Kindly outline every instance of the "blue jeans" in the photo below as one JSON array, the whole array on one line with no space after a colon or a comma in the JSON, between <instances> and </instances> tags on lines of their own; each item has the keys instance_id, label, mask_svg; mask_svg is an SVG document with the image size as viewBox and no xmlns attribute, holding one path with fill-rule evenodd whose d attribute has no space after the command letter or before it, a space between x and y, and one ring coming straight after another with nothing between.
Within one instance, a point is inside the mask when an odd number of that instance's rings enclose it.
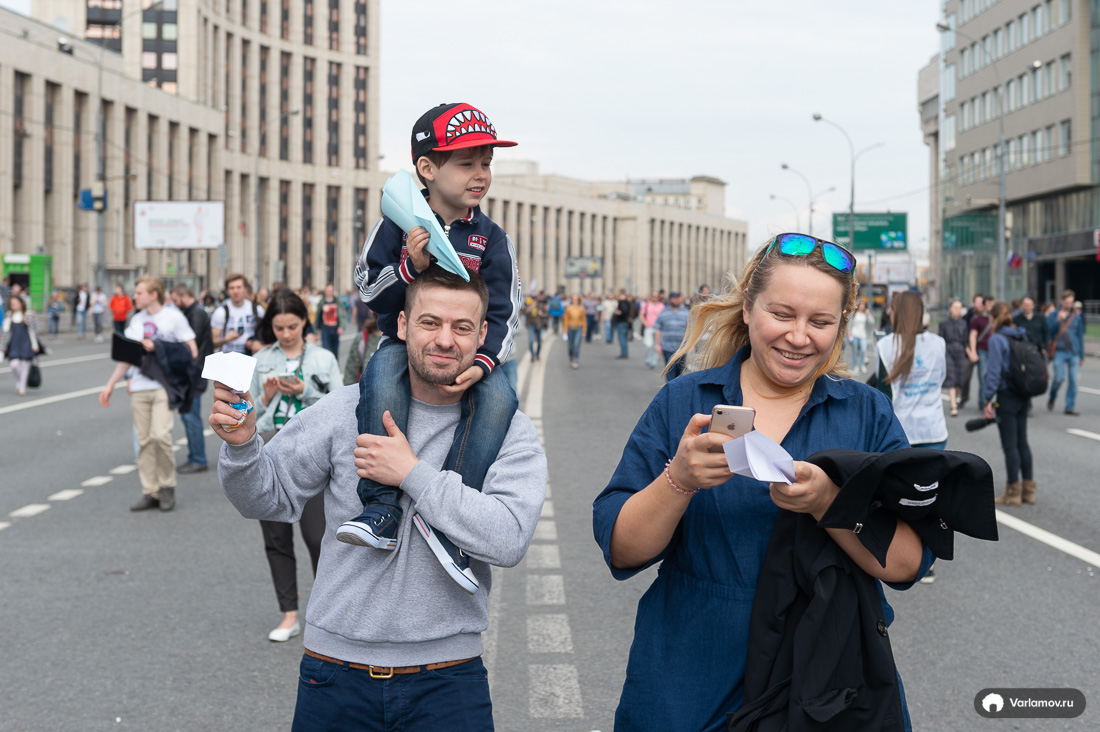
<instances>
[{"instance_id":1,"label":"blue jeans","mask_svg":"<svg viewBox=\"0 0 1100 732\"><path fill-rule=\"evenodd\" d=\"M996 407L997 425L1005 458L1007 483L1014 483L1022 479L1033 480L1032 456L1027 438L1028 408L1030 401L1017 396L1004 388L996 394Z\"/></svg>"},{"instance_id":2,"label":"blue jeans","mask_svg":"<svg viewBox=\"0 0 1100 732\"><path fill-rule=\"evenodd\" d=\"M623 321L616 324L616 328L620 349L620 356L626 359L629 355L629 333L630 323Z\"/></svg>"},{"instance_id":3,"label":"blue jeans","mask_svg":"<svg viewBox=\"0 0 1100 732\"><path fill-rule=\"evenodd\" d=\"M911 445L911 447L918 448L938 450L946 450L947 440L942 440L944 441L925 443L919 443Z\"/></svg>"},{"instance_id":4,"label":"blue jeans","mask_svg":"<svg viewBox=\"0 0 1100 732\"><path fill-rule=\"evenodd\" d=\"M480 658L451 667L411 674L395 675L388 679L371 679L369 671L331 663L304 654L300 663L298 692L292 732L376 732L434 730L453 730L457 732L491 732L494 728L487 672Z\"/></svg>"},{"instance_id":5,"label":"blue jeans","mask_svg":"<svg viewBox=\"0 0 1100 732\"><path fill-rule=\"evenodd\" d=\"M606 342L609 344L613 342L613 325L611 320L604 320L604 333Z\"/></svg>"},{"instance_id":6,"label":"blue jeans","mask_svg":"<svg viewBox=\"0 0 1100 732\"><path fill-rule=\"evenodd\" d=\"M59 332L59 323L60 317L57 315L48 315L48 335L57 335Z\"/></svg>"},{"instance_id":7,"label":"blue jeans","mask_svg":"<svg viewBox=\"0 0 1100 732\"><path fill-rule=\"evenodd\" d=\"M76 322L77 332L79 336L85 336L87 329L87 311L77 311L76 318Z\"/></svg>"},{"instance_id":8,"label":"blue jeans","mask_svg":"<svg viewBox=\"0 0 1100 732\"><path fill-rule=\"evenodd\" d=\"M672 365L665 374L665 379L666 383L676 378L682 374L684 362L683 357L672 364ZM662 349L662 353L665 360L666 364L670 362L675 352L674 350L666 350Z\"/></svg>"},{"instance_id":9,"label":"blue jeans","mask_svg":"<svg viewBox=\"0 0 1100 732\"><path fill-rule=\"evenodd\" d=\"M533 359L538 359L541 353L542 340L541 335L542 331L538 324L533 324L528 327L528 343L529 351Z\"/></svg>"},{"instance_id":10,"label":"blue jeans","mask_svg":"<svg viewBox=\"0 0 1100 732\"><path fill-rule=\"evenodd\" d=\"M585 342L591 342L597 325L597 316L593 314L586 314L586 325L587 327L585 337Z\"/></svg>"},{"instance_id":11,"label":"blue jeans","mask_svg":"<svg viewBox=\"0 0 1100 732\"><path fill-rule=\"evenodd\" d=\"M452 445L443 468L461 474L465 485L481 490L485 474L499 452L518 406L518 397L498 367L463 393L461 414ZM403 341L391 339L382 344L366 364L359 383L360 398L356 411L359 432L380 435L387 434L381 420L383 413L388 410L399 429L407 435L410 395L407 348ZM360 477L357 493L364 506L380 503L398 509L401 492L398 487L384 485Z\"/></svg>"},{"instance_id":12,"label":"blue jeans","mask_svg":"<svg viewBox=\"0 0 1100 732\"><path fill-rule=\"evenodd\" d=\"M498 368L502 371L513 391L518 394L518 369L515 358L509 360L500 364Z\"/></svg>"},{"instance_id":13,"label":"blue jeans","mask_svg":"<svg viewBox=\"0 0 1100 732\"><path fill-rule=\"evenodd\" d=\"M332 352L339 362L339 335L336 328L321 327L321 338L323 347Z\"/></svg>"},{"instance_id":14,"label":"blue jeans","mask_svg":"<svg viewBox=\"0 0 1100 732\"><path fill-rule=\"evenodd\" d=\"M1054 374L1049 395L1049 400L1054 401L1057 397L1057 393L1066 376L1066 372L1068 369L1068 385L1066 390L1065 411L1070 411L1074 409L1078 386L1080 359L1070 351L1057 350L1055 354L1054 363Z\"/></svg>"},{"instance_id":15,"label":"blue jeans","mask_svg":"<svg viewBox=\"0 0 1100 732\"><path fill-rule=\"evenodd\" d=\"M978 393L981 396L983 390L986 365L988 357L988 350L977 350L978 359L977 366L979 380Z\"/></svg>"},{"instance_id":16,"label":"blue jeans","mask_svg":"<svg viewBox=\"0 0 1100 732\"><path fill-rule=\"evenodd\" d=\"M866 358L866 337L853 337L852 342L852 351L853 355L852 364L854 368L863 368Z\"/></svg>"},{"instance_id":17,"label":"blue jeans","mask_svg":"<svg viewBox=\"0 0 1100 732\"><path fill-rule=\"evenodd\" d=\"M567 332L568 340L568 347L569 357L571 361L578 361L580 353L583 330L580 328L569 328Z\"/></svg>"},{"instance_id":18,"label":"blue jeans","mask_svg":"<svg viewBox=\"0 0 1100 732\"><path fill-rule=\"evenodd\" d=\"M190 412L180 414L180 419L183 424L188 445L188 453L187 462L202 466L207 466L207 460L205 452L204 423L201 409L202 393L195 395Z\"/></svg>"}]
</instances>

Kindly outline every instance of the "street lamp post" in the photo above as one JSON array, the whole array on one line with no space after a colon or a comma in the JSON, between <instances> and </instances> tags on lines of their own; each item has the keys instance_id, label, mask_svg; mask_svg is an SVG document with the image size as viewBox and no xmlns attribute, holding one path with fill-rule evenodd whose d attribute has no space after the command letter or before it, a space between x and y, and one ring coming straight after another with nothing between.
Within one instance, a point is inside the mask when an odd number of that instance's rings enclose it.
<instances>
[{"instance_id":1,"label":"street lamp post","mask_svg":"<svg viewBox=\"0 0 1100 732\"><path fill-rule=\"evenodd\" d=\"M805 175L793 168L784 162L780 165L783 170L787 170L799 176L805 183L807 187L809 196L809 219L808 232L811 236L813 233L812 227L813 223L814 203L815 199L811 183Z\"/></svg>"},{"instance_id":2,"label":"street lamp post","mask_svg":"<svg viewBox=\"0 0 1100 732\"><path fill-rule=\"evenodd\" d=\"M253 190L254 219L255 263L254 291L259 292L263 272L262 267L262 242L260 236L261 213L260 204L259 162L261 156L259 134L258 132L256 141L254 161ZM301 111L297 106L279 116L277 126L281 129L282 122L288 117L296 115Z\"/></svg>"},{"instance_id":3,"label":"street lamp post","mask_svg":"<svg viewBox=\"0 0 1100 732\"><path fill-rule=\"evenodd\" d=\"M795 217L795 231L801 231L800 219L797 205L789 199L778 196L774 194L770 194L770 199L783 201L789 204L793 209Z\"/></svg>"},{"instance_id":4,"label":"street lamp post","mask_svg":"<svg viewBox=\"0 0 1100 732\"><path fill-rule=\"evenodd\" d=\"M1004 88L997 65L983 44L971 36L941 22L936 24L936 29L941 32L952 32L975 43L982 52L987 64L992 67L997 86L999 147L997 158L999 171L997 274L998 274L997 299L1003 302L1006 297L1006 268L1007 264L1006 235L1006 168L1005 164L1006 146L1004 126L1005 106Z\"/></svg>"}]
</instances>

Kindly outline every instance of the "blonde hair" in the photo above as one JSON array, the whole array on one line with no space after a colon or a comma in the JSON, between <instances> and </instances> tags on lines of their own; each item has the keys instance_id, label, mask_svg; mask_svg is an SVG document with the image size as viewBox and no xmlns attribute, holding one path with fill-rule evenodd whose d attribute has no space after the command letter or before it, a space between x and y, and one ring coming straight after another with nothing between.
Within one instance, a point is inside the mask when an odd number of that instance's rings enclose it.
<instances>
[{"instance_id":1,"label":"blonde hair","mask_svg":"<svg viewBox=\"0 0 1100 732\"><path fill-rule=\"evenodd\" d=\"M855 308L858 288L851 274L842 273L824 261L819 248L805 256L791 257L782 255L777 248L769 249L767 245L760 248L746 266L739 281L735 281L732 271L726 274L726 281L731 287L728 292L701 301L692 308L685 338L666 366L665 372L680 359L689 357L706 338L697 362L700 370L724 365L743 347L750 343L748 326L743 315L746 305L751 309L759 295L767 288L777 265L808 267L829 275L843 286L842 312L835 341L827 360L812 377L811 382L826 373L841 377L849 375L843 359L844 336L847 330L848 315Z\"/></svg>"},{"instance_id":2,"label":"blonde hair","mask_svg":"<svg viewBox=\"0 0 1100 732\"><path fill-rule=\"evenodd\" d=\"M897 359L891 372L882 382L886 384L892 384L907 378L910 374L914 358L916 336L923 330L923 304L919 294L912 291L904 291L896 294L892 302L893 334L901 341Z\"/></svg>"},{"instance_id":3,"label":"blonde hair","mask_svg":"<svg viewBox=\"0 0 1100 732\"><path fill-rule=\"evenodd\" d=\"M140 284L144 284L147 291L156 295L159 304L163 305L165 302L165 286L161 279L153 277L144 277L139 279L135 283L135 287Z\"/></svg>"}]
</instances>

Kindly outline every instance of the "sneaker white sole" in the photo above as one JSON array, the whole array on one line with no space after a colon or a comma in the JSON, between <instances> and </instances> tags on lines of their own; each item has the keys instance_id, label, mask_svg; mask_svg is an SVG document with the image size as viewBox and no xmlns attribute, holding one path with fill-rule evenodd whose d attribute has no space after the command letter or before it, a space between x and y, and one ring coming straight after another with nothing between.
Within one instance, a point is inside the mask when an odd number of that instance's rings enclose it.
<instances>
[{"instance_id":1,"label":"sneaker white sole","mask_svg":"<svg viewBox=\"0 0 1100 732\"><path fill-rule=\"evenodd\" d=\"M435 533L431 526L417 513L413 516L414 524L432 550L438 560L451 578L465 591L470 594L475 594L479 588L479 584L471 569L468 568L464 570L457 566L447 551L436 537Z\"/></svg>"},{"instance_id":2,"label":"sneaker white sole","mask_svg":"<svg viewBox=\"0 0 1100 732\"><path fill-rule=\"evenodd\" d=\"M399 541L395 538L391 539L377 536L371 531L368 525L360 522L350 521L341 525L336 532L336 537L338 541L349 544L385 550L396 550Z\"/></svg>"}]
</instances>

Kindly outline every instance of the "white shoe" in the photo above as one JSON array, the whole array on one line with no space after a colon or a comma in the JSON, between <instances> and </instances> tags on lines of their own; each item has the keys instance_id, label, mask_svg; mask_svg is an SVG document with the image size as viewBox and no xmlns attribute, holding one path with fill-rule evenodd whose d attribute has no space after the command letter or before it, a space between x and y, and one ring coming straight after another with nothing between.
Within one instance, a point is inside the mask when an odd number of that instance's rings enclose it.
<instances>
[{"instance_id":1,"label":"white shoe","mask_svg":"<svg viewBox=\"0 0 1100 732\"><path fill-rule=\"evenodd\" d=\"M286 642L291 638L299 635L301 631L299 622L295 622L295 624L289 628L276 628L269 633L268 640L276 642Z\"/></svg>"}]
</instances>

